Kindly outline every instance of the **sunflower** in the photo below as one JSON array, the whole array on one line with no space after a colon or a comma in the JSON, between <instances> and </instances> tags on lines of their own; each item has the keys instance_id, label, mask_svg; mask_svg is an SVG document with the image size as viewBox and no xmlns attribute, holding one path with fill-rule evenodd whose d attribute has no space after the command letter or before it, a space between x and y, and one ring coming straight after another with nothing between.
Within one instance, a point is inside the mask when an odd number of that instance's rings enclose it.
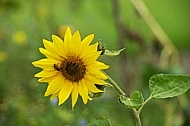
<instances>
[{"instance_id":1,"label":"sunflower","mask_svg":"<svg viewBox=\"0 0 190 126\"><path fill-rule=\"evenodd\" d=\"M94 34L89 35L82 40L79 31L77 31L72 35L70 28L68 27L65 33L64 40L55 35L52 35L53 42L43 39L43 43L45 48L39 48L39 50L46 58L35 61L31 63L36 67L42 68L42 71L34 75L35 77L39 77L38 82L44 82L48 83L47 89L45 93L45 97L51 95L51 100L58 97L59 101L59 105L63 104L69 97L71 94L72 108L73 108L78 100L78 96L81 96L84 104L93 98L89 97L89 93L95 93L102 92L102 90L99 90L96 85L106 85L105 81L108 77L100 70L104 69L108 69L108 66L101 62L97 61L97 60L101 53L101 51L97 51L98 43L90 45L91 42L94 38Z\"/></svg>"}]
</instances>

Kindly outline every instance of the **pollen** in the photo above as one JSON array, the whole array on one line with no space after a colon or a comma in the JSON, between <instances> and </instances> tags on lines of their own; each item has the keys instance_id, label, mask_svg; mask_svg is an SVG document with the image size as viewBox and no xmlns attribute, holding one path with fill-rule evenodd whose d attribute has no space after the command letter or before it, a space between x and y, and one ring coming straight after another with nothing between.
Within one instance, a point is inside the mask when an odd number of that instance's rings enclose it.
<instances>
[{"instance_id":1,"label":"pollen","mask_svg":"<svg viewBox=\"0 0 190 126\"><path fill-rule=\"evenodd\" d=\"M81 80L81 78L82 80L86 72L86 68L84 64L80 58L72 56L71 56L69 57L68 58L68 59L63 60L61 64L61 68L62 74L65 78L65 79L69 80L73 82L77 82Z\"/></svg>"}]
</instances>

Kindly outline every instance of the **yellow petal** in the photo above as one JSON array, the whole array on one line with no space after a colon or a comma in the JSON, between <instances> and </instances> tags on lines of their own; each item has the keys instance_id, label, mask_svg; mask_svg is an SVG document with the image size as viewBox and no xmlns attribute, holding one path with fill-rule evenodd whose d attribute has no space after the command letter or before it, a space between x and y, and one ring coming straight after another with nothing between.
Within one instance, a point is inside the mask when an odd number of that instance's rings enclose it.
<instances>
[{"instance_id":1,"label":"yellow petal","mask_svg":"<svg viewBox=\"0 0 190 126\"><path fill-rule=\"evenodd\" d=\"M78 99L78 84L77 83L73 83L73 87L72 96L72 107L73 109Z\"/></svg>"},{"instance_id":2,"label":"yellow petal","mask_svg":"<svg viewBox=\"0 0 190 126\"><path fill-rule=\"evenodd\" d=\"M91 34L87 36L82 40L82 47L86 47L85 48L89 46L89 45L92 41L94 38L94 34Z\"/></svg>"},{"instance_id":3,"label":"yellow petal","mask_svg":"<svg viewBox=\"0 0 190 126\"><path fill-rule=\"evenodd\" d=\"M63 43L63 40L59 37L55 35L52 35L52 40L53 40L53 43L60 43L58 45L61 45ZM57 45L57 44L56 45Z\"/></svg>"},{"instance_id":4,"label":"yellow petal","mask_svg":"<svg viewBox=\"0 0 190 126\"><path fill-rule=\"evenodd\" d=\"M35 67L39 67L43 69L50 70L54 69L53 66L54 62L52 60L46 59L42 59L37 61L32 62L32 63Z\"/></svg>"},{"instance_id":5,"label":"yellow petal","mask_svg":"<svg viewBox=\"0 0 190 126\"><path fill-rule=\"evenodd\" d=\"M89 53L91 51L97 52L98 48L98 42L97 42L93 44L89 46L88 45L88 49Z\"/></svg>"},{"instance_id":6,"label":"yellow petal","mask_svg":"<svg viewBox=\"0 0 190 126\"><path fill-rule=\"evenodd\" d=\"M85 77L85 79L89 80L90 81L91 81L96 84L103 85L107 84L104 80L100 79L88 74L86 74Z\"/></svg>"},{"instance_id":7,"label":"yellow petal","mask_svg":"<svg viewBox=\"0 0 190 126\"><path fill-rule=\"evenodd\" d=\"M59 94L59 92L58 92L54 94L53 93L50 100L52 100L58 96Z\"/></svg>"},{"instance_id":8,"label":"yellow petal","mask_svg":"<svg viewBox=\"0 0 190 126\"><path fill-rule=\"evenodd\" d=\"M45 49L43 48L39 48L39 51L49 59L56 61L61 61L61 58L56 54L57 55L52 54Z\"/></svg>"},{"instance_id":9,"label":"yellow petal","mask_svg":"<svg viewBox=\"0 0 190 126\"><path fill-rule=\"evenodd\" d=\"M35 73L35 77L50 77L55 75L59 72L55 70L42 70L42 71L36 74Z\"/></svg>"},{"instance_id":10,"label":"yellow petal","mask_svg":"<svg viewBox=\"0 0 190 126\"><path fill-rule=\"evenodd\" d=\"M89 74L96 77L96 78L103 79L104 80L108 78L107 76L100 71L99 70L87 68L87 72L90 72L86 74Z\"/></svg>"},{"instance_id":11,"label":"yellow petal","mask_svg":"<svg viewBox=\"0 0 190 126\"><path fill-rule=\"evenodd\" d=\"M60 105L66 101L71 93L73 89L73 84L69 81L65 81L65 82L62 87L59 93L59 97L58 95L59 99L59 105Z\"/></svg>"},{"instance_id":12,"label":"yellow petal","mask_svg":"<svg viewBox=\"0 0 190 126\"><path fill-rule=\"evenodd\" d=\"M45 97L46 96L53 94L57 92L61 89L64 84L65 81L62 75L60 73L57 77L56 75L56 79L55 77L52 81L50 81L47 89L45 93Z\"/></svg>"},{"instance_id":13,"label":"yellow petal","mask_svg":"<svg viewBox=\"0 0 190 126\"><path fill-rule=\"evenodd\" d=\"M64 38L64 42L68 43L72 37L72 35L70 27L67 27Z\"/></svg>"},{"instance_id":14,"label":"yellow petal","mask_svg":"<svg viewBox=\"0 0 190 126\"><path fill-rule=\"evenodd\" d=\"M85 80L85 84L89 91L94 93L103 92L103 91L98 89L94 84L93 82L86 79Z\"/></svg>"},{"instance_id":15,"label":"yellow petal","mask_svg":"<svg viewBox=\"0 0 190 126\"><path fill-rule=\"evenodd\" d=\"M51 77L43 77L39 79L38 78L38 82L49 82L55 77L53 76Z\"/></svg>"},{"instance_id":16,"label":"yellow petal","mask_svg":"<svg viewBox=\"0 0 190 126\"><path fill-rule=\"evenodd\" d=\"M96 59L100 56L101 52L97 52L95 53L91 54L93 55L89 55L89 56L85 58L85 61L84 59L85 64L88 64L94 62L96 60L98 60Z\"/></svg>"},{"instance_id":17,"label":"yellow petal","mask_svg":"<svg viewBox=\"0 0 190 126\"><path fill-rule=\"evenodd\" d=\"M65 47L62 39L55 35L52 35L53 45L55 46L56 50L56 52L60 55L58 56L62 57L66 58L66 48Z\"/></svg>"},{"instance_id":18,"label":"yellow petal","mask_svg":"<svg viewBox=\"0 0 190 126\"><path fill-rule=\"evenodd\" d=\"M53 45L53 43L44 39L43 38L43 43L47 51L53 55L58 55L56 51L56 49Z\"/></svg>"},{"instance_id":19,"label":"yellow petal","mask_svg":"<svg viewBox=\"0 0 190 126\"><path fill-rule=\"evenodd\" d=\"M96 69L96 70L107 69L109 68L109 66L103 63L102 62L96 61L89 64L88 64L87 68L89 66L89 68ZM88 68L87 69L88 69Z\"/></svg>"},{"instance_id":20,"label":"yellow petal","mask_svg":"<svg viewBox=\"0 0 190 126\"><path fill-rule=\"evenodd\" d=\"M77 55L78 55L81 47L81 39L79 31L76 31L73 35L68 45L69 47L67 48L69 48L71 53Z\"/></svg>"},{"instance_id":21,"label":"yellow petal","mask_svg":"<svg viewBox=\"0 0 190 126\"><path fill-rule=\"evenodd\" d=\"M96 44L94 44L87 47L85 47L82 45L81 44L82 49L80 50L82 50L80 54L82 58L83 57L85 59L91 55L97 52L97 49L98 43Z\"/></svg>"},{"instance_id":22,"label":"yellow petal","mask_svg":"<svg viewBox=\"0 0 190 126\"><path fill-rule=\"evenodd\" d=\"M78 89L79 93L81 96L84 104L86 104L88 100L88 90L84 82L82 81L83 80L79 81Z\"/></svg>"},{"instance_id":23,"label":"yellow petal","mask_svg":"<svg viewBox=\"0 0 190 126\"><path fill-rule=\"evenodd\" d=\"M91 102L92 98L88 96L88 100L90 100Z\"/></svg>"}]
</instances>

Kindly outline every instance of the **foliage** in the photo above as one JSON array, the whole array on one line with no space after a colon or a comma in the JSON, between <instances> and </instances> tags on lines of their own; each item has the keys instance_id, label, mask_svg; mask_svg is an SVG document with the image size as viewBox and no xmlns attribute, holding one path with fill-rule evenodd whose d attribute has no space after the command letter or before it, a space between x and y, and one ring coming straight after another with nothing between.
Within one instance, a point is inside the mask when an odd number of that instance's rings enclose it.
<instances>
[{"instance_id":1,"label":"foliage","mask_svg":"<svg viewBox=\"0 0 190 126\"><path fill-rule=\"evenodd\" d=\"M141 92L137 91L136 91L132 93L131 92L130 98L126 98L126 97L121 95L120 97L119 97L121 102L125 105L130 108L137 108L137 109L143 104L144 100L144 99Z\"/></svg>"},{"instance_id":2,"label":"foliage","mask_svg":"<svg viewBox=\"0 0 190 126\"><path fill-rule=\"evenodd\" d=\"M151 97L156 98L166 98L178 96L186 92L190 87L190 76L180 75L164 74L158 74L151 77L149 82L149 86L151 94Z\"/></svg>"},{"instance_id":3,"label":"foliage","mask_svg":"<svg viewBox=\"0 0 190 126\"><path fill-rule=\"evenodd\" d=\"M134 125L134 121L131 117L131 113L122 105L118 104L117 100L117 95L111 88L106 88L104 93L101 98L96 98L84 106L80 100L74 111L70 111L70 98L65 105L57 106L57 100L51 101L47 98L44 98L43 94L46 88L47 84L39 84L33 76L39 69L32 67L31 62L42 57L37 49L42 46L42 38L51 39L51 34L55 34L61 36L65 27L69 25L73 30L80 29L82 38L89 33L95 33L96 41L100 39L105 43L110 50L115 49L120 49L125 47L120 56L111 58L103 56L99 58L111 66L110 70L105 71L115 79L124 90L130 92L137 89L142 92L145 99L143 103L149 98L148 80L154 73L166 73L189 74L189 39L190 33L189 22L190 18L189 13L189 1L185 0L178 1L168 0L144 0L147 6L169 36L180 52L181 59L183 64L171 65L164 69L159 67L160 61L166 61L159 58L162 46L154 37L152 33L129 1L119 0L119 12L120 10L119 18L125 26L132 31L133 38L129 38L129 34L125 30L119 33L123 36L124 45L120 47L119 38L114 16L113 17L114 8L112 1L108 0L98 0L94 1L86 0L58 0L54 1L36 0L29 1L21 0L0 0L0 74L0 125L25 125L42 126L55 125L59 126L66 125L72 126L79 125L85 125L100 116L107 117L113 125L118 125L122 126L129 125ZM190 97L190 93L188 90L185 95L182 95L174 99L154 100L144 107L142 117L144 125L149 126L157 126L164 125L171 119L180 125L187 124L189 109L190 100L187 98ZM125 53L127 62L124 67L127 69L127 74L121 72L126 69L120 67L122 63L121 58ZM181 93L187 91L180 88ZM156 91L150 96L155 96ZM154 76L158 79L160 75ZM125 78L128 82L124 82ZM151 109L153 108L161 108L159 109ZM184 117L180 117L183 113Z\"/></svg>"}]
</instances>

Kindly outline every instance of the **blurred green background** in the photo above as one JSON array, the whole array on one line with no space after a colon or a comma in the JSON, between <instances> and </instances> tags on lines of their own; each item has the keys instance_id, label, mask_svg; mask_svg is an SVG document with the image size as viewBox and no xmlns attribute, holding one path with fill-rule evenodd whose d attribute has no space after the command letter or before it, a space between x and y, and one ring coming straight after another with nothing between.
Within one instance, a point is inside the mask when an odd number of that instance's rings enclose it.
<instances>
[{"instance_id":1,"label":"blurred green background","mask_svg":"<svg viewBox=\"0 0 190 126\"><path fill-rule=\"evenodd\" d=\"M43 97L47 84L37 83L37 79L32 76L41 70L31 65L31 62L39 59L43 57L38 50L39 47L43 47L42 42L43 38L51 40L51 35L54 34L61 36L67 26L71 27L73 31L79 30L83 38L89 34L94 33L95 37L94 42L100 40L106 43L108 49L117 49L126 47L126 50L119 56L111 58L102 56L100 60L110 65L110 69L105 71L126 91L128 95L135 90L140 90L146 99L149 93L148 86L148 80L150 76L156 73L171 73L190 74L189 60L190 50L190 0L144 0L144 2L173 43L178 50L180 55L179 63L169 63L163 67L160 66L160 58L163 46L155 37L148 26L141 17L138 12L128 0L27 0L0 0L0 93L0 125L7 126L15 126L19 125L24 126L85 126L94 119L102 116L108 118L114 126L133 126L134 122L130 111L118 102L117 93L112 88L107 88L103 96L95 99L86 105L82 103L80 97L74 111L71 110L71 105L70 98L67 102L60 106L57 105L57 99L50 101L50 97ZM188 97L190 97L189 90L186 94L176 98L161 100L153 100L149 102L142 112L142 118L144 126L188 126L190 118L190 101Z\"/></svg>"}]
</instances>

